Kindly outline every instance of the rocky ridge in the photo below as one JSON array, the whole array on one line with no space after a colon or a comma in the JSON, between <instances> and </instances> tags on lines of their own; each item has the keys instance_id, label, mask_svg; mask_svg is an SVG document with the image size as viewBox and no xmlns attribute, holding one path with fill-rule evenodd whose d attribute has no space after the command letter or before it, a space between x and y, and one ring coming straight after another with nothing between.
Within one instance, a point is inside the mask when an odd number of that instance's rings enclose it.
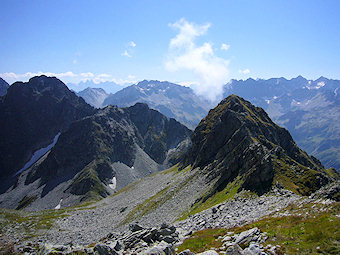
<instances>
[{"instance_id":1,"label":"rocky ridge","mask_svg":"<svg viewBox=\"0 0 340 255\"><path fill-rule=\"evenodd\" d=\"M224 97L234 94L241 96L255 105L263 108L274 121L281 126L287 128L298 145L309 154L318 158L326 168L333 167L339 170L339 136L340 132L339 121L339 95L340 81L321 77L315 80L308 80L299 75L298 77L288 80L284 78L273 78L266 80L262 79L232 80L224 86Z\"/></svg>"},{"instance_id":2,"label":"rocky ridge","mask_svg":"<svg viewBox=\"0 0 340 255\"><path fill-rule=\"evenodd\" d=\"M180 165L185 166L190 165L194 168L200 168L202 172L207 173L211 180L215 180L215 187L201 200L205 201L215 194L227 188L228 183L233 183L237 191L248 190L261 194L268 192L277 182L284 187L302 195L309 195L321 187L334 180L323 167L317 159L310 157L297 146L287 130L274 124L263 109L254 106L249 102L237 96L233 95L225 99L215 108L209 111L208 115L202 120L195 130L192 137L192 145Z\"/></svg>"},{"instance_id":3,"label":"rocky ridge","mask_svg":"<svg viewBox=\"0 0 340 255\"><path fill-rule=\"evenodd\" d=\"M61 135L53 149L40 160L20 176L16 186L0 197L3 206L10 208L16 208L20 206L26 210L53 209L60 203L60 207L72 206L87 200L103 198L121 189L133 181L169 167L165 161L168 151L190 136L191 131L174 119L168 119L157 111L149 109L147 105L139 103L133 106L122 109L115 106L109 106L94 115L84 118L71 124L70 128Z\"/></svg>"}]
</instances>

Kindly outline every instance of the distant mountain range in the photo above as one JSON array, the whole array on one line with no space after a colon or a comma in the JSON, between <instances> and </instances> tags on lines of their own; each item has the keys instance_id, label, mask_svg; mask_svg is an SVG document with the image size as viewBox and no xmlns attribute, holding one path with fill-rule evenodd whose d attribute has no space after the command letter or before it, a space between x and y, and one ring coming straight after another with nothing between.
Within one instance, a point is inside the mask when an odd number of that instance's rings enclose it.
<instances>
[{"instance_id":1,"label":"distant mountain range","mask_svg":"<svg viewBox=\"0 0 340 255\"><path fill-rule=\"evenodd\" d=\"M268 113L270 117L280 125L288 129L299 146L310 154L315 156L321 160L325 167L334 167L339 170L340 168L340 98L339 96L340 80L333 80L322 77L314 81L299 77L289 80L282 78L274 78L266 80L261 79L257 80L250 79L237 81L233 80L225 86L224 93L225 97L231 94L236 94L243 97L256 105L261 107Z\"/></svg>"},{"instance_id":2,"label":"distant mountain range","mask_svg":"<svg viewBox=\"0 0 340 255\"><path fill-rule=\"evenodd\" d=\"M132 85L128 83L121 85L111 81L101 82L99 82L97 83L92 80L85 80L87 81L82 81L77 84L75 83L68 83L67 86L72 90L77 91L81 91L87 88L100 88L104 89L107 93L115 93L120 90L127 86Z\"/></svg>"},{"instance_id":3,"label":"distant mountain range","mask_svg":"<svg viewBox=\"0 0 340 255\"><path fill-rule=\"evenodd\" d=\"M81 97L89 104L97 108L101 108L103 105L104 100L110 95L103 89L101 88L91 88L89 87L77 93L76 94Z\"/></svg>"},{"instance_id":4,"label":"distant mountain range","mask_svg":"<svg viewBox=\"0 0 340 255\"><path fill-rule=\"evenodd\" d=\"M171 83L166 81L162 82L153 80L150 81L144 80L135 85L132 85L121 90L116 93L109 96L105 99L103 105L117 105L121 107L131 106L137 102L147 103L150 107L159 111L168 117L176 119L190 128L194 129L202 118L204 117L213 104L197 96L191 88Z\"/></svg>"}]
</instances>

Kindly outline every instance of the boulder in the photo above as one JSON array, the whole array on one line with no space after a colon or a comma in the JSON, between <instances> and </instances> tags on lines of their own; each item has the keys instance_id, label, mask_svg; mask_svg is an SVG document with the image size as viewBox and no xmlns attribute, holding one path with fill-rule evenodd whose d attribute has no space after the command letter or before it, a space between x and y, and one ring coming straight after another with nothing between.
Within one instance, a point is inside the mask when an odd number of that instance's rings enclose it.
<instances>
[{"instance_id":1,"label":"boulder","mask_svg":"<svg viewBox=\"0 0 340 255\"><path fill-rule=\"evenodd\" d=\"M107 245L105 244L99 243L95 245L94 250L94 251L98 253L98 255L118 255L118 254L114 249Z\"/></svg>"},{"instance_id":2,"label":"boulder","mask_svg":"<svg viewBox=\"0 0 340 255\"><path fill-rule=\"evenodd\" d=\"M176 253L174 247L170 244L167 243L163 241L159 243L150 248L140 254L149 255L176 255Z\"/></svg>"},{"instance_id":3,"label":"boulder","mask_svg":"<svg viewBox=\"0 0 340 255\"><path fill-rule=\"evenodd\" d=\"M210 250L200 253L196 254L198 255L216 255L220 254L218 253L214 250Z\"/></svg>"},{"instance_id":4,"label":"boulder","mask_svg":"<svg viewBox=\"0 0 340 255\"><path fill-rule=\"evenodd\" d=\"M244 249L244 254L247 255L259 255L263 254L263 249L261 249L259 245L254 243L253 243L249 245L250 246Z\"/></svg>"},{"instance_id":5,"label":"boulder","mask_svg":"<svg viewBox=\"0 0 340 255\"><path fill-rule=\"evenodd\" d=\"M259 233L260 235L260 230L256 227L251 229L250 229L239 234L236 238L235 243L245 245L249 244L252 241L256 241L258 238Z\"/></svg>"},{"instance_id":6,"label":"boulder","mask_svg":"<svg viewBox=\"0 0 340 255\"><path fill-rule=\"evenodd\" d=\"M129 227L130 231L134 232L142 230L143 230L145 229L136 223L134 224L130 224Z\"/></svg>"},{"instance_id":7,"label":"boulder","mask_svg":"<svg viewBox=\"0 0 340 255\"><path fill-rule=\"evenodd\" d=\"M244 255L242 248L237 244L233 244L233 245L229 247L226 251L226 254L229 255Z\"/></svg>"},{"instance_id":8,"label":"boulder","mask_svg":"<svg viewBox=\"0 0 340 255\"><path fill-rule=\"evenodd\" d=\"M183 251L178 254L179 255L196 255L188 249L187 249Z\"/></svg>"}]
</instances>

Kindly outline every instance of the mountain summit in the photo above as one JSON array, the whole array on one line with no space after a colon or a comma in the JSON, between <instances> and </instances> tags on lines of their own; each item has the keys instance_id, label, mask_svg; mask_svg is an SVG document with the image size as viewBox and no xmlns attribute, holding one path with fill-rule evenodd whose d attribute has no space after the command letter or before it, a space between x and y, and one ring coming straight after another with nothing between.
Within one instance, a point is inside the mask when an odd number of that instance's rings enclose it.
<instances>
[{"instance_id":1,"label":"mountain summit","mask_svg":"<svg viewBox=\"0 0 340 255\"><path fill-rule=\"evenodd\" d=\"M72 122L94 113L96 110L68 89L66 85L58 79L54 77L39 76L32 78L27 83L17 82L9 87L6 95L0 98L0 121L1 125L0 140L0 179L3 180L9 178L22 169L32 156L34 152L52 143L57 134L66 130Z\"/></svg>"},{"instance_id":2,"label":"mountain summit","mask_svg":"<svg viewBox=\"0 0 340 255\"><path fill-rule=\"evenodd\" d=\"M225 99L204 118L195 130L192 139L192 146L182 163L183 167L190 164L194 168L198 167L210 173L211 178L217 179L214 192L223 190L228 183L238 180L240 186L239 190L244 189L253 191L261 194L267 191L276 183L299 194L307 195L329 182L330 178L321 164L317 159L309 157L305 152L299 149L286 129L280 127L273 123L264 110L254 106L249 102L235 95L231 95Z\"/></svg>"}]
</instances>

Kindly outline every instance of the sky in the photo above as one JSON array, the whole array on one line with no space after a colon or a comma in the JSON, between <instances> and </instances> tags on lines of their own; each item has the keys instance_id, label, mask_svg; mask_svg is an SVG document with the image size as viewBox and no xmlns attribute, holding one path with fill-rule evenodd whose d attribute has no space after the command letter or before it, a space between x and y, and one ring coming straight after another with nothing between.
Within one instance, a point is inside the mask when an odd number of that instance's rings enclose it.
<instances>
[{"instance_id":1,"label":"sky","mask_svg":"<svg viewBox=\"0 0 340 255\"><path fill-rule=\"evenodd\" d=\"M99 82L104 81L113 81L120 84L131 83L146 79L151 80L164 80L185 85L191 85L197 93L213 99L225 83L232 79L285 77L289 79L301 75L309 79L316 79L321 76L340 80L340 1L336 0L272 0L196 1L188 0L163 0L100 1L88 0L2 0L0 4L0 29L1 33L0 46L0 76L11 84L18 80L27 81L30 77L40 74L56 76L66 83L76 83L89 79Z\"/></svg>"}]
</instances>

